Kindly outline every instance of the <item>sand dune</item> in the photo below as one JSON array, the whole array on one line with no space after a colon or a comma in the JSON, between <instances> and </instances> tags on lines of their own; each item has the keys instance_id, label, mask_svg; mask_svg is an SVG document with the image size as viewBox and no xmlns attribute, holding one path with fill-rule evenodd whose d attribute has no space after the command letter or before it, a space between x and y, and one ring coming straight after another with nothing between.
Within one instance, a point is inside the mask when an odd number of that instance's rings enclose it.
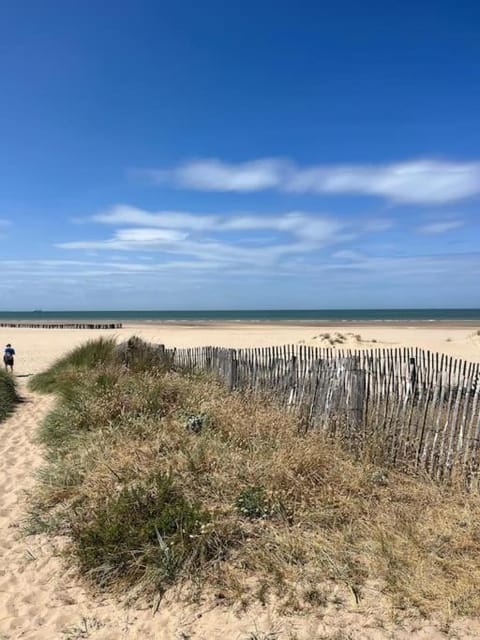
<instances>
[{"instance_id":1,"label":"sand dune","mask_svg":"<svg viewBox=\"0 0 480 640\"><path fill-rule=\"evenodd\" d=\"M412 619L399 626L395 623L393 614L375 589L368 592L359 606L347 592L341 605L330 604L320 617L295 615L287 617L276 615L272 607L254 607L245 612L238 612L210 603L187 607L171 599L161 604L157 612L153 612L154 603L129 608L109 597L91 595L59 554L63 539L50 540L46 535L25 536L21 528L26 508L26 492L33 487L34 471L41 465L41 453L32 440L37 427L52 405L53 399L24 392L25 399L14 415L1 425L0 461L0 639L5 640L77 640L85 638L104 640L136 639L141 640L315 640L339 639L370 640L439 640L445 638L473 639L480 637L480 622L471 620L453 623L448 634L442 630L442 624Z\"/></svg>"},{"instance_id":2,"label":"sand dune","mask_svg":"<svg viewBox=\"0 0 480 640\"><path fill-rule=\"evenodd\" d=\"M54 399L26 392L26 376L42 369L71 347L98 334L90 331L49 331L17 329L1 331L0 338L14 343L18 350L17 372L25 400L0 428L0 640L45 640L90 638L94 640L117 640L121 639L164 640L323 640L331 639L380 640L437 640L444 638L474 639L480 637L480 620L455 621L447 631L442 621L432 622L412 618L400 625L396 624L394 615L376 589L372 588L358 606L347 593L343 605L330 605L320 617L299 615L284 617L274 614L274 606L254 607L242 614L211 603L186 607L172 599L163 601L154 615L152 603L130 607L102 595L93 598L59 554L64 541L60 539L52 540L45 535L25 536L22 529L27 503L26 493L34 486L34 474L41 464L41 452L33 440L36 429L52 405ZM243 328L213 334L211 328L142 327L125 327L118 337L131 335L132 331L148 339L179 345L212 343L240 346L257 341L276 343L298 341L327 330L281 328L272 333L263 327L246 336ZM478 340L467 330L451 334L478 359L480 349Z\"/></svg>"}]
</instances>

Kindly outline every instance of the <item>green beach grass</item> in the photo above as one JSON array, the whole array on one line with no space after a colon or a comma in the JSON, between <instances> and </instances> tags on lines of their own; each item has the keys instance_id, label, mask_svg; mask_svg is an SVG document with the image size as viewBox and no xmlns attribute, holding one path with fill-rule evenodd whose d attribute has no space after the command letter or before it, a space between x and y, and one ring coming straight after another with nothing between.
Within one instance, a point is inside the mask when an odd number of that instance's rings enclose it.
<instances>
[{"instance_id":1,"label":"green beach grass","mask_svg":"<svg viewBox=\"0 0 480 640\"><path fill-rule=\"evenodd\" d=\"M477 497L356 460L316 431L304 433L296 416L277 407L271 398L245 393L229 393L215 378L174 369L152 348L136 339L119 349L112 340L97 340L77 349L31 381L32 390L57 393L58 401L37 435L45 451L46 460L32 504L29 525L31 532L45 531L68 536L67 554L95 588L150 597L180 585L192 597L209 593L227 603L267 602L272 597L286 610L321 610L332 596L334 585L342 585L361 601L366 585L374 584L397 609L414 608L426 615L436 612L450 616L479 614L480 604L480 505Z\"/></svg>"},{"instance_id":2,"label":"green beach grass","mask_svg":"<svg viewBox=\"0 0 480 640\"><path fill-rule=\"evenodd\" d=\"M12 412L14 409L16 404L20 401L13 376L3 370L0 370L0 422L4 421Z\"/></svg>"}]
</instances>

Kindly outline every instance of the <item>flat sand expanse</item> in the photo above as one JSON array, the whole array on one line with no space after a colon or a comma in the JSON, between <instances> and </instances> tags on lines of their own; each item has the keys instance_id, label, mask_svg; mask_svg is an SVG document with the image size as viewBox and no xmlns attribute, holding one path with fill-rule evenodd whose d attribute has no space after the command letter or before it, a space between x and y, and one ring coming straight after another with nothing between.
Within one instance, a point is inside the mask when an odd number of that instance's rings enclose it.
<instances>
[{"instance_id":1,"label":"flat sand expanse","mask_svg":"<svg viewBox=\"0 0 480 640\"><path fill-rule=\"evenodd\" d=\"M102 336L113 336L122 341L135 334L146 340L172 347L220 346L236 348L247 347L260 347L290 344L304 344L314 346L330 346L328 340L321 335L341 333L346 338L343 347L358 349L416 347L453 356L471 361L480 362L480 337L477 333L478 328L471 325L434 323L417 325L374 325L310 325L213 323L197 324L126 324L121 330L100 330L0 328L0 344L12 343L17 352L16 371L19 375L35 373L45 368L65 352L87 340Z\"/></svg>"},{"instance_id":2,"label":"flat sand expanse","mask_svg":"<svg viewBox=\"0 0 480 640\"><path fill-rule=\"evenodd\" d=\"M135 334L149 340L175 346L217 345L239 347L294 343L317 344L319 334L327 332L360 333L363 347L382 346L417 346L480 361L480 340L473 328L453 327L404 328L400 327L310 327L254 325L183 326L161 325L128 325L120 331L0 329L0 341L12 343L17 350L16 372L25 400L11 417L0 426L0 640L77 640L84 638L95 640L314 640L440 640L450 638L473 640L480 637L480 620L424 620L411 615L399 625L397 615L374 586L365 590L359 605L347 592L341 606L335 598L319 615L280 617L271 606L256 606L244 611L234 611L211 601L186 607L171 598L158 606L154 603L130 606L106 596L93 597L58 553L65 542L60 538L53 540L43 534L25 537L22 526L27 506L26 493L34 486L36 470L42 465L42 453L33 440L38 427L53 404L54 398L29 393L26 388L26 376L41 370L74 346L100 335L116 335L121 340ZM358 347L357 338L350 337L347 342Z\"/></svg>"}]
</instances>

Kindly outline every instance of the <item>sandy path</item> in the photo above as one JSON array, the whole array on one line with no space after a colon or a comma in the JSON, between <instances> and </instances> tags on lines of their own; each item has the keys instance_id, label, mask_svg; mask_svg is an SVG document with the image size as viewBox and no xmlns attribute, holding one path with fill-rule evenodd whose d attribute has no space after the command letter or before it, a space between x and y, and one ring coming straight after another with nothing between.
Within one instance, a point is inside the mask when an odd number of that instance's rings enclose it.
<instances>
[{"instance_id":1,"label":"sandy path","mask_svg":"<svg viewBox=\"0 0 480 640\"><path fill-rule=\"evenodd\" d=\"M128 609L110 598L94 597L87 592L59 556L56 543L44 535L24 536L21 528L26 506L26 492L35 484L34 471L42 464L41 452L32 440L38 425L52 406L54 399L27 392L22 378L21 390L25 400L11 417L0 426L0 640L78 640L86 638L93 640L319 640L343 638L351 640L438 640L446 638L474 639L480 637L480 622L468 621L453 626L449 633L445 633L436 625L415 621L398 628L383 606L379 606L378 595L374 593L360 607L348 602L339 607L329 606L320 616L292 616L280 619L272 613L269 607L253 607L239 617L231 610L210 605L186 607L174 602L163 605L154 616L150 607Z\"/></svg>"},{"instance_id":2,"label":"sandy path","mask_svg":"<svg viewBox=\"0 0 480 640\"><path fill-rule=\"evenodd\" d=\"M101 620L97 613L102 609L102 602L95 603L66 571L54 545L45 535L23 536L21 526L25 513L26 493L35 483L34 470L42 464L41 450L31 441L37 427L52 406L54 398L27 393L24 383L20 388L24 401L10 418L0 426L0 640L21 638L26 640L71 639L93 637L90 632L103 630L96 622ZM116 635L95 637L123 638L117 631ZM123 620L119 619L117 630L121 628Z\"/></svg>"},{"instance_id":3,"label":"sandy path","mask_svg":"<svg viewBox=\"0 0 480 640\"><path fill-rule=\"evenodd\" d=\"M65 583L58 559L54 557L55 550L44 536L23 537L20 527L25 505L25 491L30 490L34 482L32 471L41 464L41 453L32 443L32 437L37 425L47 413L54 398L29 395L22 390L25 400L8 420L0 426L0 602L0 638L40 638L39 629L48 637L59 637L58 633L64 626L70 616L64 612L70 590Z\"/></svg>"}]
</instances>

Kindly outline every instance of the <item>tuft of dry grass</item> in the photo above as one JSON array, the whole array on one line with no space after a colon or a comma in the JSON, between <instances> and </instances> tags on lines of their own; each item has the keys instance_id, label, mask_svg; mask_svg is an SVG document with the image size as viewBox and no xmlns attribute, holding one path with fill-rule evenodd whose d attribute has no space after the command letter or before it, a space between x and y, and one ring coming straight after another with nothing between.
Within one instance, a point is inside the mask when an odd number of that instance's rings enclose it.
<instances>
[{"instance_id":1,"label":"tuft of dry grass","mask_svg":"<svg viewBox=\"0 0 480 640\"><path fill-rule=\"evenodd\" d=\"M356 334L350 333L345 334L338 332L333 333L325 332L314 337L314 338L333 347L337 345L344 345L348 339L354 340L358 343L362 343L362 338L360 334Z\"/></svg>"},{"instance_id":2,"label":"tuft of dry grass","mask_svg":"<svg viewBox=\"0 0 480 640\"><path fill-rule=\"evenodd\" d=\"M60 390L57 406L47 419L39 435L48 456L32 509L31 527L69 535L68 551L86 577L95 585L114 590L136 589L138 593L162 592L173 585L188 584L194 594L211 589L224 602L268 601L273 596L289 610L321 610L329 600L333 585L344 585L360 601L364 585L374 582L396 608L414 607L422 612L448 611L453 615L477 614L480 607L480 505L477 497L357 460L317 431L304 432L297 416L278 407L266 396L226 391L214 378L158 368L127 368L119 360L98 363L92 368L68 368L68 385L62 367L57 365L54 382ZM191 429L192 417L200 417L198 429Z\"/></svg>"},{"instance_id":3,"label":"tuft of dry grass","mask_svg":"<svg viewBox=\"0 0 480 640\"><path fill-rule=\"evenodd\" d=\"M77 625L66 628L62 633L64 640L82 640L90 637L92 633L100 629L104 626L102 622L95 618L82 617L81 622Z\"/></svg>"}]
</instances>

